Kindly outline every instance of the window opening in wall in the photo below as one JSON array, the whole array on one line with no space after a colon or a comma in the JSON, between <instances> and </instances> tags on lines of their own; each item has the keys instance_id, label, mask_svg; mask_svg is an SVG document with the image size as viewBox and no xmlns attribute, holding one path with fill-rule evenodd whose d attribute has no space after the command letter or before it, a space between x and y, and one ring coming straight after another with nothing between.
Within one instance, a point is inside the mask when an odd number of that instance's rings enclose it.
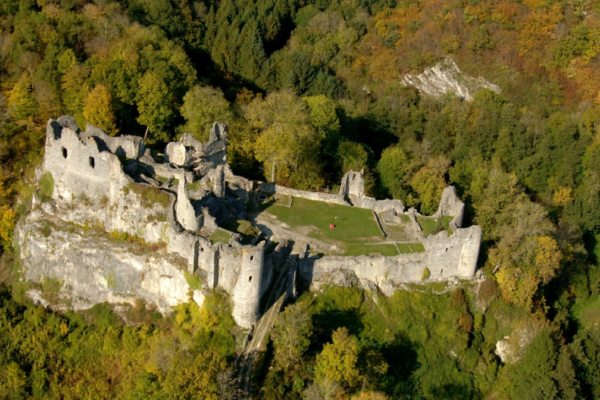
<instances>
[{"instance_id":1,"label":"window opening in wall","mask_svg":"<svg viewBox=\"0 0 600 400\"><path fill-rule=\"evenodd\" d=\"M204 248L201 248L201 252L204 252Z\"/></svg>"},{"instance_id":2,"label":"window opening in wall","mask_svg":"<svg viewBox=\"0 0 600 400\"><path fill-rule=\"evenodd\" d=\"M250 261L253 261L254 257L255 256L251 256L250 259Z\"/></svg>"},{"instance_id":3,"label":"window opening in wall","mask_svg":"<svg viewBox=\"0 0 600 400\"><path fill-rule=\"evenodd\" d=\"M63 157L64 158L66 159L68 154L67 151L67 149L63 147L62 149L62 153Z\"/></svg>"},{"instance_id":4,"label":"window opening in wall","mask_svg":"<svg viewBox=\"0 0 600 400\"><path fill-rule=\"evenodd\" d=\"M443 272L443 269L440 270L440 276Z\"/></svg>"},{"instance_id":5,"label":"window opening in wall","mask_svg":"<svg viewBox=\"0 0 600 400\"><path fill-rule=\"evenodd\" d=\"M252 276L249 276L249 282L253 281L252 280Z\"/></svg>"},{"instance_id":6,"label":"window opening in wall","mask_svg":"<svg viewBox=\"0 0 600 400\"><path fill-rule=\"evenodd\" d=\"M95 159L93 157L89 157L89 165L93 168L95 168Z\"/></svg>"}]
</instances>

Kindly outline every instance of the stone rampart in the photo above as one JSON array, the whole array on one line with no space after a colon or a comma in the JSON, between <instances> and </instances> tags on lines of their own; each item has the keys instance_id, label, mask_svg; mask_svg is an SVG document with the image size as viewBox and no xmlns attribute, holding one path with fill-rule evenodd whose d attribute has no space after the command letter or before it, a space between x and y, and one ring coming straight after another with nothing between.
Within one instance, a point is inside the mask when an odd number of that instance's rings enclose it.
<instances>
[{"instance_id":1,"label":"stone rampart","mask_svg":"<svg viewBox=\"0 0 600 400\"><path fill-rule=\"evenodd\" d=\"M288 188L270 183L264 183L260 184L260 190L269 193L281 194L318 201L337 204L346 205L350 206L350 204L337 194L331 194L315 192L304 191L295 189Z\"/></svg>"},{"instance_id":2,"label":"stone rampart","mask_svg":"<svg viewBox=\"0 0 600 400\"><path fill-rule=\"evenodd\" d=\"M168 312L172 306L186 300L190 290L185 273L200 275L208 289L221 288L232 295L234 318L239 325L249 329L259 317L259 303L281 263L285 262L291 241L313 245L312 239L298 234L266 256L264 251L265 241L243 246L239 243L239 235L233 233L229 243L212 243L208 238L217 228L216 219L228 216L226 209L235 209L237 218L245 213L244 206L255 186L253 182L234 175L227 164L226 153L227 136L224 124L214 124L209 142L202 144L185 134L178 145L167 146L167 159L181 157L176 163L157 164L138 138L124 137L112 138L90 124L82 133L74 119L66 116L48 122L43 171L51 173L55 183L52 199L43 204L37 199L29 216L19 223L15 236L28 267L27 279L40 280L46 275L67 282L72 295L77 296L81 306L102 301L132 303L137 296L157 306L161 311ZM420 235L413 208L408 213L425 248L425 253L404 254L394 257L300 257L298 273L302 280L311 282L340 269L352 271L361 279L384 285L388 282L421 282L425 267L430 270L430 280L444 280L452 277L469 278L474 274L482 231L476 226L460 230L464 206L452 187L444 191L437 217L455 215L451 225L455 233L449 237L445 231L426 237ZM371 209L376 213L392 210L397 214L403 213L404 205L398 200L377 200L364 195L364 178L362 172L351 172L344 177L339 194L316 193L291 189L271 184L260 184L260 190L323 202ZM186 182L199 177L194 183L199 203L191 203ZM166 185L148 177L156 175L179 179L179 185ZM79 236L70 237L69 222L82 227ZM145 249L141 254L131 240L161 251ZM284 228L272 228L271 233L286 239ZM205 296L197 290L191 298L201 301ZM98 237L84 236L91 225ZM54 226L51 235L46 235L46 223ZM204 197L211 201L222 202L206 206Z\"/></svg>"},{"instance_id":3,"label":"stone rampart","mask_svg":"<svg viewBox=\"0 0 600 400\"><path fill-rule=\"evenodd\" d=\"M303 281L310 283L319 279L340 269L353 271L359 279L366 279L376 282L390 280L396 283L422 283L423 273L426 267L431 271L429 281L444 280L453 277L471 279L475 271L479 252L479 245L481 238L481 229L477 225L472 227L458 230L448 237L445 231L429 236L423 243L427 251L421 253L403 254L393 257L374 257L368 256L352 257L330 256L319 258L310 257L302 260L299 270L299 274Z\"/></svg>"}]
</instances>

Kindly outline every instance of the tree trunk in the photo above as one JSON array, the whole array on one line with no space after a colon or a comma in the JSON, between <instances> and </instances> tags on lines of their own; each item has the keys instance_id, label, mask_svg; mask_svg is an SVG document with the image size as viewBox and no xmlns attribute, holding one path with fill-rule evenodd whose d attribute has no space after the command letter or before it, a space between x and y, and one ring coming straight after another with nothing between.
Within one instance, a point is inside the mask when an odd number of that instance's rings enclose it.
<instances>
[{"instance_id":1,"label":"tree trunk","mask_svg":"<svg viewBox=\"0 0 600 400\"><path fill-rule=\"evenodd\" d=\"M275 162L273 162L271 174L271 182L275 183Z\"/></svg>"},{"instance_id":2,"label":"tree trunk","mask_svg":"<svg viewBox=\"0 0 600 400\"><path fill-rule=\"evenodd\" d=\"M147 126L143 139L144 141L146 140L149 129L149 126Z\"/></svg>"}]
</instances>

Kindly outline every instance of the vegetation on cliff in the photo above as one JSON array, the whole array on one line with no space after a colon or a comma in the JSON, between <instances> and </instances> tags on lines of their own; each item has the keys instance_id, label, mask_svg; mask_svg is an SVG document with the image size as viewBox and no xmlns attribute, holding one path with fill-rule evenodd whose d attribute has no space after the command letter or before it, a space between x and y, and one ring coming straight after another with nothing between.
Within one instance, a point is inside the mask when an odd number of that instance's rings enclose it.
<instances>
[{"instance_id":1,"label":"vegetation on cliff","mask_svg":"<svg viewBox=\"0 0 600 400\"><path fill-rule=\"evenodd\" d=\"M421 0L195 1L131 0L0 0L0 245L2 249L0 277L9 287L14 278L12 232L21 211L17 204L32 196L33 169L40 163L47 119L72 114L83 128L88 121L113 134L141 135L157 146L185 131L203 140L214 118L228 123L230 162L237 173L303 189L334 188L345 171L364 169L370 195L397 198L427 214L434 210L445 185L453 184L467 204L466 222L479 223L485 236L479 264L489 278L479 287L445 294L402 292L375 302L357 289L327 289L324 294L305 295L281 317L300 326L294 335L277 325L258 380L263 398L318 398L324 393L362 398L480 398L492 394L505 398L598 398L599 358L600 235L600 3L596 0ZM230 383L227 372L233 355L232 321L225 306L181 306L170 321L143 320L138 327L122 326L100 307L95 318L48 312L24 299L20 284L0 296L0 398L190 398L202 393L209 399ZM450 56L466 74L484 77L501 88L501 94L482 89L470 102L450 95L435 99L398 83L404 73L417 73ZM510 363L503 363L494 353L496 343L519 332L532 337L529 346ZM43 181L43 193L51 192L51 183Z\"/></svg>"}]
</instances>

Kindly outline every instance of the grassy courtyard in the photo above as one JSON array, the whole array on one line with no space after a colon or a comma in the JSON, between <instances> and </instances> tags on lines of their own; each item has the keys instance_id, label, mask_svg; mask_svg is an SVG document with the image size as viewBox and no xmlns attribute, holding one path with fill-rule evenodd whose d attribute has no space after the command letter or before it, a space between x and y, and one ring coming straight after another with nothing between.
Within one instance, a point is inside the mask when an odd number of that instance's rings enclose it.
<instances>
[{"instance_id":1,"label":"grassy courtyard","mask_svg":"<svg viewBox=\"0 0 600 400\"><path fill-rule=\"evenodd\" d=\"M436 233L437 224L437 220L433 218L429 217L424 217L418 216L417 220L422 229L423 235L428 236L433 233ZM440 231L446 230L450 236L453 232L449 226L449 224L454 217L452 216L443 216L441 222L440 227Z\"/></svg>"},{"instance_id":2,"label":"grassy courtyard","mask_svg":"<svg viewBox=\"0 0 600 400\"><path fill-rule=\"evenodd\" d=\"M384 255L398 255L395 244L375 244L379 242L383 242L385 239L376 222L372 211L358 208L309 200L294 197L291 207L279 206L275 203L266 207L265 211L277 217L280 222L285 224L292 230L312 238L318 239L336 246L343 250L345 255L367 255L373 253L380 253ZM336 229L330 229L330 224L336 225Z\"/></svg>"},{"instance_id":3,"label":"grassy courtyard","mask_svg":"<svg viewBox=\"0 0 600 400\"><path fill-rule=\"evenodd\" d=\"M220 242L225 243L229 243L229 242L231 238L231 234L221 229L217 229L209 238L210 241L214 243Z\"/></svg>"}]
</instances>

